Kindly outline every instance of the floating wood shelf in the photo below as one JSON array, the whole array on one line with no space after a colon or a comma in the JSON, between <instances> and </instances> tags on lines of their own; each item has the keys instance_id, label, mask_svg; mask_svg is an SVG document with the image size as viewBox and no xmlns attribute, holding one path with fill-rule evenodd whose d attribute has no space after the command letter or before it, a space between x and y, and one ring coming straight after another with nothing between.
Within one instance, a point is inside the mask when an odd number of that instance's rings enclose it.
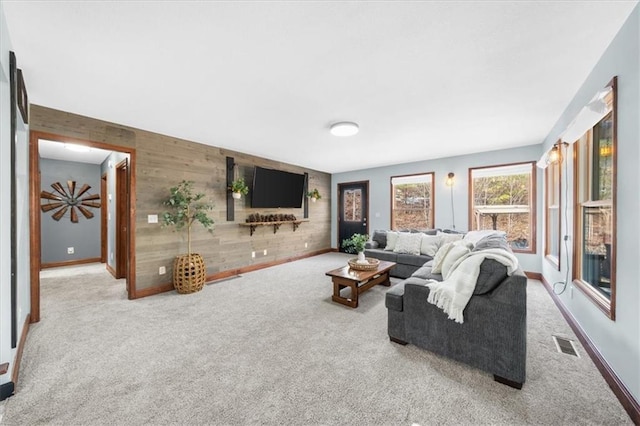
<instances>
[{"instance_id":1,"label":"floating wood shelf","mask_svg":"<svg viewBox=\"0 0 640 426\"><path fill-rule=\"evenodd\" d=\"M294 221L285 221L263 222L253 222L241 223L238 225L250 228L250 236L254 235L255 229L259 226L273 226L273 230L274 234L276 233L282 224L291 223L292 225L294 233L302 222L307 222L310 220L296 220Z\"/></svg>"}]
</instances>

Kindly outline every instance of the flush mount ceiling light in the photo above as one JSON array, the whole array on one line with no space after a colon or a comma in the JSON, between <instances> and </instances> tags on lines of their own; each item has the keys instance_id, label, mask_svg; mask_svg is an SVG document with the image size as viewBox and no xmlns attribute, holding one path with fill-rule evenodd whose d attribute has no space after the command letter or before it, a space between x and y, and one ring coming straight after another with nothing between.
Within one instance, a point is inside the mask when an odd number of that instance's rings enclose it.
<instances>
[{"instance_id":1,"label":"flush mount ceiling light","mask_svg":"<svg viewBox=\"0 0 640 426\"><path fill-rule=\"evenodd\" d=\"M342 136L340 137L352 136L358 133L360 127L356 123L352 122L339 122L331 125L330 132L335 136Z\"/></svg>"}]
</instances>

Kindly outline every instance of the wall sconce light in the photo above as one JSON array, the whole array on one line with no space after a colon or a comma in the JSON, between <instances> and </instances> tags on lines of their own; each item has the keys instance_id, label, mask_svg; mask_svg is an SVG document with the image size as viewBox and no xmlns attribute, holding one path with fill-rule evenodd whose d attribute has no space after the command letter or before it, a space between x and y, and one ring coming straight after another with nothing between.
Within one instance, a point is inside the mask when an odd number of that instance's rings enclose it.
<instances>
[{"instance_id":1,"label":"wall sconce light","mask_svg":"<svg viewBox=\"0 0 640 426\"><path fill-rule=\"evenodd\" d=\"M447 186L453 186L455 182L455 175L453 172L449 172L447 176L446 183Z\"/></svg>"},{"instance_id":2,"label":"wall sconce light","mask_svg":"<svg viewBox=\"0 0 640 426\"><path fill-rule=\"evenodd\" d=\"M547 158L547 163L550 164L555 164L560 163L563 161L563 157L561 147L569 144L565 142L558 142L552 147L551 151L549 151Z\"/></svg>"}]
</instances>

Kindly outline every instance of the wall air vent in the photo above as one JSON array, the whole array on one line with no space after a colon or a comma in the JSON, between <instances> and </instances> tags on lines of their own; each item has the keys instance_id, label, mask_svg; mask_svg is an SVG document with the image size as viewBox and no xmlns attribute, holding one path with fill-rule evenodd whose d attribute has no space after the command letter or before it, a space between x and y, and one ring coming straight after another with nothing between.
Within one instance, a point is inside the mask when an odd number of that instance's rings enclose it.
<instances>
[{"instance_id":1,"label":"wall air vent","mask_svg":"<svg viewBox=\"0 0 640 426\"><path fill-rule=\"evenodd\" d=\"M580 357L576 349L575 342L569 339L555 335L552 335L553 339L557 348L558 352L578 357Z\"/></svg>"}]
</instances>

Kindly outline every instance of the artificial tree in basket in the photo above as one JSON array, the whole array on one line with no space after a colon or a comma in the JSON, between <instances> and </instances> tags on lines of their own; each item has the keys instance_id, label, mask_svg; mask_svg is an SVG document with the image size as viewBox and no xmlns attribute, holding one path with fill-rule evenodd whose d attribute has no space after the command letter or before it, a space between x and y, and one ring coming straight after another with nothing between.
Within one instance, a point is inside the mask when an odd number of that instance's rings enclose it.
<instances>
[{"instance_id":1,"label":"artificial tree in basket","mask_svg":"<svg viewBox=\"0 0 640 426\"><path fill-rule=\"evenodd\" d=\"M350 238L343 240L342 245L346 252L351 253L358 253L358 258L357 263L367 263L364 253L365 245L369 238L368 235L356 233L351 236Z\"/></svg>"},{"instance_id":2,"label":"artificial tree in basket","mask_svg":"<svg viewBox=\"0 0 640 426\"><path fill-rule=\"evenodd\" d=\"M174 262L173 283L178 293L191 293L199 291L203 288L206 280L206 270L202 256L191 252L191 232L193 224L197 221L211 233L213 230L214 220L207 215L207 211L213 209L212 205L203 201L205 194L193 192L193 181L184 181L170 189L170 197L162 203L171 209L162 214L163 226L174 226L178 231L186 227L187 231L188 251L186 255L177 256Z\"/></svg>"}]
</instances>

